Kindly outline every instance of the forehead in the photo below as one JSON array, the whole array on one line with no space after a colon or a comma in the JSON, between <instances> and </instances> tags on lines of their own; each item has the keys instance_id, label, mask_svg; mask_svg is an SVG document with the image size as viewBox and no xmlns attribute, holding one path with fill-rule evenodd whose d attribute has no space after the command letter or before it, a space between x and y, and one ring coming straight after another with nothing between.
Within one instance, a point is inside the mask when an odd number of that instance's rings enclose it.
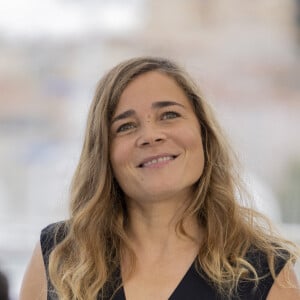
<instances>
[{"instance_id":1,"label":"forehead","mask_svg":"<svg viewBox=\"0 0 300 300\"><path fill-rule=\"evenodd\" d=\"M161 72L157 71L151 71L136 77L133 81L129 83L122 93L116 108L115 113L125 109L139 107L151 106L152 103L158 101L175 101L185 106L191 107L191 104L184 91L173 78Z\"/></svg>"}]
</instances>

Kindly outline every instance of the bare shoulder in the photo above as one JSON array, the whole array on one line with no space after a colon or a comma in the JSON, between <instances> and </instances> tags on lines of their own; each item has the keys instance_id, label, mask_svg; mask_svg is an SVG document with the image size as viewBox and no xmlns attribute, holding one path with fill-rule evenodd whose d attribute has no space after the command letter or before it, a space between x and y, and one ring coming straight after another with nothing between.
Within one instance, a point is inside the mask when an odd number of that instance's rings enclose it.
<instances>
[{"instance_id":1,"label":"bare shoulder","mask_svg":"<svg viewBox=\"0 0 300 300\"><path fill-rule=\"evenodd\" d=\"M277 279L274 283L268 295L267 300L283 300L281 299L290 300L300 300L300 285L293 267L289 262L281 271L277 277ZM287 287L288 285L292 285L294 287Z\"/></svg>"},{"instance_id":2,"label":"bare shoulder","mask_svg":"<svg viewBox=\"0 0 300 300\"><path fill-rule=\"evenodd\" d=\"M45 269L42 254L41 246L39 242L38 242L34 250L31 258L26 270L23 280L20 292L20 300L33 300L37 299L41 300L43 299L47 299L47 282Z\"/></svg>"}]
</instances>

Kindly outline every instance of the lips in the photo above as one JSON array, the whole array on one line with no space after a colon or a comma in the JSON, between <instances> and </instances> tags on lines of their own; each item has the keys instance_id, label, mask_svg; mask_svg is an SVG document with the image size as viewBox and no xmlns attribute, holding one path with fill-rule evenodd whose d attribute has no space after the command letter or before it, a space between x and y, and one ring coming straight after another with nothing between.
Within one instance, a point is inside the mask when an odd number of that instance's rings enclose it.
<instances>
[{"instance_id":1,"label":"lips","mask_svg":"<svg viewBox=\"0 0 300 300\"><path fill-rule=\"evenodd\" d=\"M166 163L169 161L176 159L178 155L177 155L163 154L165 155L161 155L147 158L141 162L138 166L140 168L153 167L157 165L161 165Z\"/></svg>"}]
</instances>

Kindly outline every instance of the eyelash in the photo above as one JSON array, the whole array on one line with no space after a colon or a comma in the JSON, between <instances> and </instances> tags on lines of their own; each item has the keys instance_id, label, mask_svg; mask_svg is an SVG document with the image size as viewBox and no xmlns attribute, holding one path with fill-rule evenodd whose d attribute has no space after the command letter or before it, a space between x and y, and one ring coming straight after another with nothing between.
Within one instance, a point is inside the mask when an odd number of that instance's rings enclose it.
<instances>
[{"instance_id":1,"label":"eyelash","mask_svg":"<svg viewBox=\"0 0 300 300\"><path fill-rule=\"evenodd\" d=\"M180 114L178 112L172 111L167 111L162 114L162 118L161 119L165 120L164 116L165 117L166 116L170 116L171 114L171 117L170 118L168 117L165 119L172 119L180 117Z\"/></svg>"},{"instance_id":2,"label":"eyelash","mask_svg":"<svg viewBox=\"0 0 300 300\"><path fill-rule=\"evenodd\" d=\"M118 127L116 132L118 133L126 131L136 127L135 123L131 122L123 124L122 125Z\"/></svg>"},{"instance_id":3,"label":"eyelash","mask_svg":"<svg viewBox=\"0 0 300 300\"><path fill-rule=\"evenodd\" d=\"M161 120L165 120L174 119L180 117L180 114L178 112L172 111L167 111L161 114ZM136 128L136 124L133 122L129 122L121 125L117 128L116 132L119 133L123 132Z\"/></svg>"}]
</instances>

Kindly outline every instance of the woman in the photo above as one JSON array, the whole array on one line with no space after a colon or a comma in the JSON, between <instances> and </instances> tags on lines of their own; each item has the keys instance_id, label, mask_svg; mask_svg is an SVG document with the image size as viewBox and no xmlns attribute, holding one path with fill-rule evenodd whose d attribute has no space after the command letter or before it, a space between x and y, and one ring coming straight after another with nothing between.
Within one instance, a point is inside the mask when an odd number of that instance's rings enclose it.
<instances>
[{"instance_id":1,"label":"woman","mask_svg":"<svg viewBox=\"0 0 300 300\"><path fill-rule=\"evenodd\" d=\"M71 198L71 215L68 221L51 225L44 229L24 278L20 299L125 299L130 300L159 299L300 299L299 288L292 266L297 254L296 246L272 233L263 217L254 211L239 205L237 199L239 182L234 170L229 148L222 136L221 130L196 86L185 72L174 63L166 59L147 57L130 59L118 65L105 75L99 83L90 109L84 144L79 163L73 179Z\"/></svg>"}]
</instances>

